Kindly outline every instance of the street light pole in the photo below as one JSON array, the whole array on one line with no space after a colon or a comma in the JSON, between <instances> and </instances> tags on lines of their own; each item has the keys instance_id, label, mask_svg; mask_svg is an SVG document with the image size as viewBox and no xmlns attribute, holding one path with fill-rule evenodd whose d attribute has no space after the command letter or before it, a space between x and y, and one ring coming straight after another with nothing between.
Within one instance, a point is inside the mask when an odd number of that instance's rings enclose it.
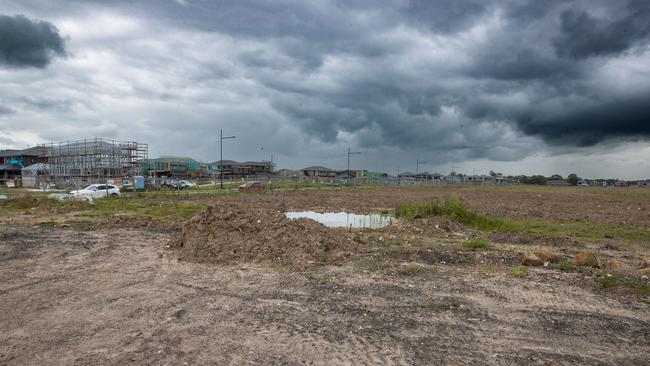
<instances>
[{"instance_id":1,"label":"street light pole","mask_svg":"<svg viewBox=\"0 0 650 366\"><path fill-rule=\"evenodd\" d=\"M220 137L219 135L220 143L220 188L223 189L223 140L228 139L232 139L236 138L235 136L223 137L223 133L221 129L220 130Z\"/></svg>"},{"instance_id":2,"label":"street light pole","mask_svg":"<svg viewBox=\"0 0 650 366\"><path fill-rule=\"evenodd\" d=\"M359 155L362 153L358 152L351 152L350 148L348 148L347 157L347 166L348 184L350 180L350 155Z\"/></svg>"},{"instance_id":3,"label":"street light pole","mask_svg":"<svg viewBox=\"0 0 650 366\"><path fill-rule=\"evenodd\" d=\"M418 180L419 170L419 166L420 164L424 164L427 162L421 161L420 161L418 157L416 160L416 183Z\"/></svg>"}]
</instances>

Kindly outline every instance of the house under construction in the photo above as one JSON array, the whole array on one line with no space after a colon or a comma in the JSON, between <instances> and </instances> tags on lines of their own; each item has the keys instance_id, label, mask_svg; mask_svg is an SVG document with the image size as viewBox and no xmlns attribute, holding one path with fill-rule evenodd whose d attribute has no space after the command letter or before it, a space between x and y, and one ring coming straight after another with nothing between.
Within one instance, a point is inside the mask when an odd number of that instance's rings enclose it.
<instances>
[{"instance_id":1,"label":"house under construction","mask_svg":"<svg viewBox=\"0 0 650 366\"><path fill-rule=\"evenodd\" d=\"M38 149L48 164L47 181L59 187L73 187L119 179L128 176L142 175L145 164L148 158L148 145L132 141L120 141L96 138L73 141L57 142L38 145Z\"/></svg>"}]
</instances>

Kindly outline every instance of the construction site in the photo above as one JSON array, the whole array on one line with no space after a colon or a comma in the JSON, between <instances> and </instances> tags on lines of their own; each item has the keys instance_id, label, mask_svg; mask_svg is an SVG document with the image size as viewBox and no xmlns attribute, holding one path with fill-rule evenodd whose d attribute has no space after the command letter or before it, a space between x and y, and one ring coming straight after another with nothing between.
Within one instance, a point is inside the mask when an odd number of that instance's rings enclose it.
<instances>
[{"instance_id":1,"label":"construction site","mask_svg":"<svg viewBox=\"0 0 650 366\"><path fill-rule=\"evenodd\" d=\"M3 182L12 181L11 186L20 186L36 188L57 188L61 189L81 187L96 183L114 182L127 177L142 175L146 173L144 169L148 160L148 145L132 141L121 141L98 138L40 144L35 147L24 150L5 150L0 158L4 159L4 171Z\"/></svg>"},{"instance_id":2,"label":"construction site","mask_svg":"<svg viewBox=\"0 0 650 366\"><path fill-rule=\"evenodd\" d=\"M471 365L478 364L511 365L645 365L650 357L650 248L650 190L640 188L410 185L386 186L314 184L292 185L277 184L259 191L237 190L235 186L190 188L180 191L135 192L94 200L53 201L46 192L0 188L0 228L0 364L14 365L67 364L210 364ZM58 161L59 174L91 181L131 172L132 162L147 156L131 146L88 142L81 144L60 143L45 146Z\"/></svg>"}]
</instances>

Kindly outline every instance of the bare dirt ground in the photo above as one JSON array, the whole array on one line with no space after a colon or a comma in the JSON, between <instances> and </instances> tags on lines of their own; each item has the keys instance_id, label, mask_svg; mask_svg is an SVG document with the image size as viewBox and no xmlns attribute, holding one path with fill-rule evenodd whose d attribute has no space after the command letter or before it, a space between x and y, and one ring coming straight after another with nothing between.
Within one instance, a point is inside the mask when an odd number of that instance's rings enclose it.
<instances>
[{"instance_id":1,"label":"bare dirt ground","mask_svg":"<svg viewBox=\"0 0 650 366\"><path fill-rule=\"evenodd\" d=\"M521 252L538 248L538 243L513 242L507 237L495 240L491 249L469 250L463 243L478 233L446 220L423 220L374 231L313 228L314 223L289 223L264 210L302 209L366 211L393 208L398 202L426 200L446 190L380 190L295 192L226 196L212 201L217 205L234 209L202 213L189 223L190 232L162 231L154 227L80 229L66 225L48 227L0 226L0 365L113 365L136 364L165 365L378 365L530 365L650 365L650 298L630 292L627 288L598 289L594 286L610 269L581 267L561 268L558 263L545 267L529 267L526 276L516 277L511 274ZM619 241L559 239L549 245L558 255L570 257L580 250L595 251L602 260L614 259L634 269L618 278L639 279L636 262L649 259L647 245L626 246ZM624 215L626 222L649 223L644 214L648 202L637 203L631 197L598 197L575 199L575 204L596 207L600 202L618 201L616 208L643 207ZM215 251L213 260L188 256L186 250L198 247ZM491 210L490 197L473 204L464 190L459 193L478 209ZM335 260L298 266L306 261L319 262L323 245L328 245L327 256ZM599 213L589 219L615 223L618 219ZM219 233L233 232L231 244L224 246ZM545 199L542 207L558 205L566 198ZM301 235L321 248L308 248L300 239ZM265 246L264 254L252 253L256 245ZM280 250L284 240L292 251ZM186 237L188 247L177 246Z\"/></svg>"},{"instance_id":2,"label":"bare dirt ground","mask_svg":"<svg viewBox=\"0 0 650 366\"><path fill-rule=\"evenodd\" d=\"M224 200L254 207L269 207L298 210L309 209L319 211L345 210L363 212L386 209L393 209L402 202L421 202L432 199L444 199L454 193L470 207L482 213L502 217L545 220L588 220L600 223L628 224L650 226L650 191L642 189L628 188L640 193L627 195L607 193L607 188L580 188L576 187L550 190L538 189L502 189L498 187L490 188L467 188L436 186L421 188L389 188L352 190L348 189L337 190L293 191L225 197Z\"/></svg>"}]
</instances>

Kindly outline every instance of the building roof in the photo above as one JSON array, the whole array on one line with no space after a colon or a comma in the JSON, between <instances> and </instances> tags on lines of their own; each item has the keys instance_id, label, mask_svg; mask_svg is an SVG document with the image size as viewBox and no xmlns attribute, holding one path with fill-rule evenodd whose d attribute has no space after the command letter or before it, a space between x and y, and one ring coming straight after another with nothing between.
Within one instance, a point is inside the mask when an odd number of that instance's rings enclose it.
<instances>
[{"instance_id":1,"label":"building roof","mask_svg":"<svg viewBox=\"0 0 650 366\"><path fill-rule=\"evenodd\" d=\"M0 150L0 157L23 156L40 156L44 150L44 148L40 147L29 147L31 148L21 149L23 150L17 149L12 149Z\"/></svg>"},{"instance_id":2,"label":"building roof","mask_svg":"<svg viewBox=\"0 0 650 366\"><path fill-rule=\"evenodd\" d=\"M24 168L21 170L34 171L49 170L49 164L41 163L35 163Z\"/></svg>"},{"instance_id":3,"label":"building roof","mask_svg":"<svg viewBox=\"0 0 650 366\"><path fill-rule=\"evenodd\" d=\"M331 171L331 169L321 166L311 166L309 167L307 167L300 170L304 171Z\"/></svg>"},{"instance_id":4,"label":"building roof","mask_svg":"<svg viewBox=\"0 0 650 366\"><path fill-rule=\"evenodd\" d=\"M22 169L18 166L9 164L0 164L0 171L19 171Z\"/></svg>"},{"instance_id":5,"label":"building roof","mask_svg":"<svg viewBox=\"0 0 650 366\"><path fill-rule=\"evenodd\" d=\"M238 161L228 160L223 160L223 165L239 165L242 163L236 162ZM217 161L210 163L210 165L217 165L221 164L221 161Z\"/></svg>"},{"instance_id":6,"label":"building roof","mask_svg":"<svg viewBox=\"0 0 650 366\"><path fill-rule=\"evenodd\" d=\"M149 161L174 161L193 162L198 162L198 161L192 158L187 157L173 156L161 156L161 157L153 159L149 159Z\"/></svg>"}]
</instances>

